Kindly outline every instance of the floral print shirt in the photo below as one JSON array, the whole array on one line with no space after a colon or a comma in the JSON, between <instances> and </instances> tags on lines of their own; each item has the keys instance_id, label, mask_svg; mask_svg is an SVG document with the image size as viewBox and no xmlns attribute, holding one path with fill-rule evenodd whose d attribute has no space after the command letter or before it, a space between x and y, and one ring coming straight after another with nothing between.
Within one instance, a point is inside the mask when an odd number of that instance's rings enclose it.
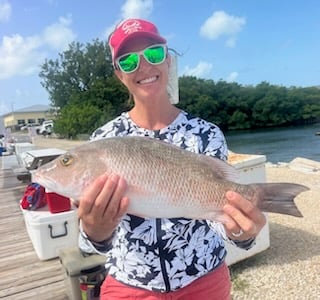
<instances>
[{"instance_id":1,"label":"floral print shirt","mask_svg":"<svg viewBox=\"0 0 320 300\"><path fill-rule=\"evenodd\" d=\"M223 240L218 229L220 224L202 220L194 220L182 218L165 219L143 218L127 214L121 221L110 246L105 249L95 246L88 240L83 232L80 236L80 248L86 252L105 252L106 258L106 266L108 273L120 282L133 286L155 291L166 292L173 291L186 286L195 280L213 270L223 263L226 255L226 251ZM224 136L217 126L181 111L177 118L167 127L156 131L140 128L130 118L128 113L124 113L95 131L90 140L94 140L116 136L147 136L171 143L189 151L217 157L223 160L227 160L227 148Z\"/></svg>"}]
</instances>

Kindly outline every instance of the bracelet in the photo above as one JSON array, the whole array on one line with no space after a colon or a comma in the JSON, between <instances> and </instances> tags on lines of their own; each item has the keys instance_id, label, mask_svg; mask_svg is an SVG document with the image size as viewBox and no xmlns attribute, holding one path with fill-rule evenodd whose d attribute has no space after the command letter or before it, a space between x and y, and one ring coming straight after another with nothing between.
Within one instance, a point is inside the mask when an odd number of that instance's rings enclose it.
<instances>
[{"instance_id":1,"label":"bracelet","mask_svg":"<svg viewBox=\"0 0 320 300\"><path fill-rule=\"evenodd\" d=\"M112 241L115 235L115 231L113 231L111 236L108 238L102 241L97 242L90 239L90 238L83 230L81 222L80 223L80 232L81 236L96 248L96 250L103 252L109 251L112 247Z\"/></svg>"},{"instance_id":2,"label":"bracelet","mask_svg":"<svg viewBox=\"0 0 320 300\"><path fill-rule=\"evenodd\" d=\"M97 250L101 252L106 252L110 250L111 250L112 246L112 241L115 235L115 233L114 231L110 237L104 240L99 242L93 241L87 236L86 240L88 240L96 249Z\"/></svg>"}]
</instances>

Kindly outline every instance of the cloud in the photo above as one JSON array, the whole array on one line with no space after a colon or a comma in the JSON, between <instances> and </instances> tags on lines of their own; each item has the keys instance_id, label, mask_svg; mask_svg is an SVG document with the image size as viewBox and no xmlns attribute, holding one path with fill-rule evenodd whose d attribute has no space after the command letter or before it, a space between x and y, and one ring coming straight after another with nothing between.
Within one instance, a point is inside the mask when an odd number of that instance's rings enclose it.
<instances>
[{"instance_id":1,"label":"cloud","mask_svg":"<svg viewBox=\"0 0 320 300\"><path fill-rule=\"evenodd\" d=\"M201 78L205 77L209 75L213 67L212 64L211 64L207 62L201 61L193 68L187 66L184 68L183 75L191 76L195 76L196 77Z\"/></svg>"},{"instance_id":2,"label":"cloud","mask_svg":"<svg viewBox=\"0 0 320 300\"><path fill-rule=\"evenodd\" d=\"M133 18L146 18L150 15L153 10L153 0L127 0L121 8L121 12L122 16L123 19L135 17Z\"/></svg>"},{"instance_id":3,"label":"cloud","mask_svg":"<svg viewBox=\"0 0 320 300\"><path fill-rule=\"evenodd\" d=\"M238 72L232 72L227 76L226 81L229 82L235 82L239 75Z\"/></svg>"},{"instance_id":4,"label":"cloud","mask_svg":"<svg viewBox=\"0 0 320 300\"><path fill-rule=\"evenodd\" d=\"M24 76L33 74L39 71L39 65L41 65L46 57L49 50L59 50L61 51L66 49L67 45L75 39L75 35L70 28L71 22L71 17L66 18L60 18L58 22L49 26L40 34L26 37L17 34L10 36L3 36L0 46L0 79L7 79L17 75Z\"/></svg>"},{"instance_id":5,"label":"cloud","mask_svg":"<svg viewBox=\"0 0 320 300\"><path fill-rule=\"evenodd\" d=\"M140 18L147 19L151 14L153 10L153 0L127 0L123 5L121 8L121 14L120 18L115 21L114 24L106 28L105 33L105 37L108 38L111 33L120 22L125 19L130 18Z\"/></svg>"},{"instance_id":6,"label":"cloud","mask_svg":"<svg viewBox=\"0 0 320 300\"><path fill-rule=\"evenodd\" d=\"M73 31L69 28L72 23L72 19L70 15L66 18L64 17L60 17L58 22L46 27L43 34L44 42L54 49L61 50L65 50L70 43L76 39L76 36Z\"/></svg>"},{"instance_id":7,"label":"cloud","mask_svg":"<svg viewBox=\"0 0 320 300\"><path fill-rule=\"evenodd\" d=\"M28 75L34 73L43 57L41 53L37 51L38 48L41 44L39 38L35 37L30 37L24 38L20 35L17 34L10 37L4 35L0 48L0 79L4 79L12 77L16 75Z\"/></svg>"},{"instance_id":8,"label":"cloud","mask_svg":"<svg viewBox=\"0 0 320 300\"><path fill-rule=\"evenodd\" d=\"M9 20L11 16L11 6L9 2L5 1L0 1L0 22L5 22L9 21Z\"/></svg>"},{"instance_id":9,"label":"cloud","mask_svg":"<svg viewBox=\"0 0 320 300\"><path fill-rule=\"evenodd\" d=\"M205 38L212 40L215 40L223 36L227 37L226 45L229 47L235 47L236 36L242 29L246 23L246 19L229 15L223 11L215 11L204 23L200 29L200 35Z\"/></svg>"}]
</instances>

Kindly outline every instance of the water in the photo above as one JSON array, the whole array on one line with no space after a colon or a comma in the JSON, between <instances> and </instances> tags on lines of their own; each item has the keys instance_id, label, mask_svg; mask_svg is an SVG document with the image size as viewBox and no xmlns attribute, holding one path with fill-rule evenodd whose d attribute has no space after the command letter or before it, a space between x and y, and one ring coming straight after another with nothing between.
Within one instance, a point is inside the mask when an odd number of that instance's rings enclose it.
<instances>
[{"instance_id":1,"label":"water","mask_svg":"<svg viewBox=\"0 0 320 300\"><path fill-rule=\"evenodd\" d=\"M267 161L272 163L283 162L289 162L297 157L302 157L317 161L320 161L320 135L316 135L316 132L320 132L320 124L314 124L316 125L301 126L282 128L278 128L258 130L242 131L227 132L226 137L229 149L234 152L238 153L255 154L259 154L266 155Z\"/></svg>"}]
</instances>

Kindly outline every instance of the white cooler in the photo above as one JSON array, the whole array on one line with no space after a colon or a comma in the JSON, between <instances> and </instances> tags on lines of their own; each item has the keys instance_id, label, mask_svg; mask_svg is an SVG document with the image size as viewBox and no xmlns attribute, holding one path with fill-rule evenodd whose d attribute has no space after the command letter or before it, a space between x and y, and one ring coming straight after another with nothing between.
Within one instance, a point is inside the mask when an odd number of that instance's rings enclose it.
<instances>
[{"instance_id":1,"label":"white cooler","mask_svg":"<svg viewBox=\"0 0 320 300\"><path fill-rule=\"evenodd\" d=\"M26 210L22 210L24 216L26 227L36 253L40 260L48 260L59 256L59 251L64 248L73 247L78 245L78 238L79 232L77 210L73 208L69 211L58 213L52 213L48 210L48 206L44 207L34 211Z\"/></svg>"},{"instance_id":2,"label":"white cooler","mask_svg":"<svg viewBox=\"0 0 320 300\"><path fill-rule=\"evenodd\" d=\"M229 163L232 164L239 174L239 182L243 184L247 184L261 182L261 183L266 182L265 164L266 160L266 156L262 155L257 155L241 154L229 152ZM226 243L227 253L226 262L229 266L264 251L270 247L270 236L268 218L267 223L256 238L256 243L252 248L248 250L244 250L237 247L231 244Z\"/></svg>"}]
</instances>

